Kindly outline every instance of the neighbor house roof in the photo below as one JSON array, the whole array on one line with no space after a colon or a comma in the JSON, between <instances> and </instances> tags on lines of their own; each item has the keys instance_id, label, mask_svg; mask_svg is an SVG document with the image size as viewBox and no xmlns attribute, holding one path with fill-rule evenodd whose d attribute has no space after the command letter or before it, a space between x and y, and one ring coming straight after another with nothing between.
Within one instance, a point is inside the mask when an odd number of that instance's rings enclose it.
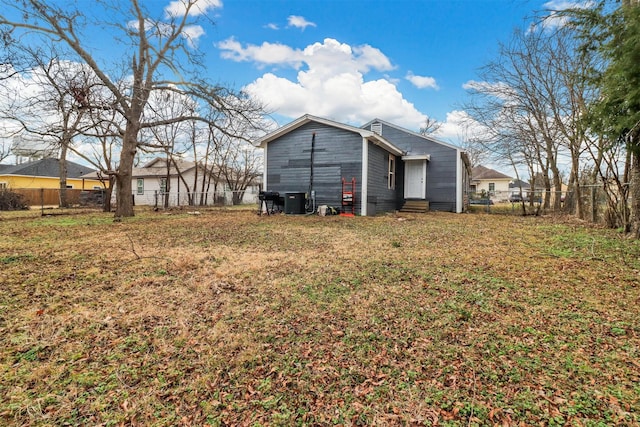
<instances>
[{"instance_id":1,"label":"neighbor house roof","mask_svg":"<svg viewBox=\"0 0 640 427\"><path fill-rule=\"evenodd\" d=\"M512 178L498 171L480 165L472 168L471 176L473 180L511 180Z\"/></svg>"},{"instance_id":2,"label":"neighbor house roof","mask_svg":"<svg viewBox=\"0 0 640 427\"><path fill-rule=\"evenodd\" d=\"M0 165L0 174L5 175L45 177L52 177L59 178L60 174L60 167L59 160L54 158L47 158L39 160L15 165ZM67 160L67 178L81 178L82 176L94 171L93 169Z\"/></svg>"},{"instance_id":3,"label":"neighbor house roof","mask_svg":"<svg viewBox=\"0 0 640 427\"><path fill-rule=\"evenodd\" d=\"M163 177L167 175L167 163L166 159L160 158L155 158L150 161L141 167L133 168L132 173L132 177ZM171 162L169 169L169 176L175 176L180 174L178 173L183 173L196 167L196 163L194 162L177 159Z\"/></svg>"},{"instance_id":4,"label":"neighbor house roof","mask_svg":"<svg viewBox=\"0 0 640 427\"><path fill-rule=\"evenodd\" d=\"M526 189L530 188L530 184L524 181L520 180L514 180L513 182L509 184L509 189L518 188Z\"/></svg>"},{"instance_id":5,"label":"neighbor house roof","mask_svg":"<svg viewBox=\"0 0 640 427\"><path fill-rule=\"evenodd\" d=\"M402 150L381 136L369 130L364 129L307 114L279 128L255 141L255 144L263 148L266 144L310 122L314 122L356 133L377 145L381 146L394 155L401 155L405 154Z\"/></svg>"}]
</instances>

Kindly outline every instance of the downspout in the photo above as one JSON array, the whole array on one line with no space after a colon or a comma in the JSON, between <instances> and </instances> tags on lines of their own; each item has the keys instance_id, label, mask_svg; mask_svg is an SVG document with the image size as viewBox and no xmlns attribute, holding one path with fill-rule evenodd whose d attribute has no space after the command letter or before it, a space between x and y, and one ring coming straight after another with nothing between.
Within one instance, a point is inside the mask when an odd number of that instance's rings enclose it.
<instances>
[{"instance_id":1,"label":"downspout","mask_svg":"<svg viewBox=\"0 0 640 427\"><path fill-rule=\"evenodd\" d=\"M462 166L463 158L462 160L461 150L457 149L456 152L457 157L456 166L456 213L463 213L463 185Z\"/></svg>"},{"instance_id":2,"label":"downspout","mask_svg":"<svg viewBox=\"0 0 640 427\"><path fill-rule=\"evenodd\" d=\"M314 131L312 134L311 146L310 159L310 173L308 195L309 199L307 201L306 211L311 213L315 213L315 192L313 188L314 170L314 162L315 140L316 134Z\"/></svg>"},{"instance_id":3,"label":"downspout","mask_svg":"<svg viewBox=\"0 0 640 427\"><path fill-rule=\"evenodd\" d=\"M360 200L361 204L360 215L363 216L367 216L367 212L368 184L368 141L366 137L362 137L362 175L361 192L361 196Z\"/></svg>"}]
</instances>

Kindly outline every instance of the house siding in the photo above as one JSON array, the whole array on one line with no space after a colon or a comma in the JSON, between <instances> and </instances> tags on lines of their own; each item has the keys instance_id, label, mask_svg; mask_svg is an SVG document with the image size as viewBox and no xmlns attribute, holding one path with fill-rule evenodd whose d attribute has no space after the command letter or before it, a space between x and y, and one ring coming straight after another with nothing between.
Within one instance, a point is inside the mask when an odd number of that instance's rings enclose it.
<instances>
[{"instance_id":1,"label":"house siding","mask_svg":"<svg viewBox=\"0 0 640 427\"><path fill-rule=\"evenodd\" d=\"M341 206L342 178L351 183L351 178L356 178L356 213L360 214L360 199L362 187L361 179L362 173L361 161L362 157L362 137L356 133L314 122L310 122L292 131L269 143L266 170L268 191L278 192L282 195L288 192L309 192L311 172L311 146L313 134L315 132L313 175L313 188L316 194L316 205Z\"/></svg>"},{"instance_id":2,"label":"house siding","mask_svg":"<svg viewBox=\"0 0 640 427\"><path fill-rule=\"evenodd\" d=\"M132 191L134 195L134 201L135 205L163 205L163 198L160 193L161 189L161 179L166 177L166 175L153 176L147 175L145 176L134 176L132 180ZM168 192L174 196L170 196L170 199L178 198L170 202L171 205L188 203L188 194L195 192L201 192L202 176L200 175L197 183L196 188L191 188L194 184L194 170L191 170L183 172L183 179L188 183L188 188L178 176L170 176L168 183ZM139 194L137 190L137 179L143 179L144 185L143 190L143 194ZM211 183L212 190L213 192L213 183ZM182 203L177 203L178 199ZM187 199L187 201L183 201L182 199Z\"/></svg>"},{"instance_id":3,"label":"house siding","mask_svg":"<svg viewBox=\"0 0 640 427\"><path fill-rule=\"evenodd\" d=\"M389 153L382 148L369 142L368 147L369 152L368 161L368 168L369 172L368 179L368 196L367 211L368 215L374 215L379 212L387 212L397 210L397 201L396 192L399 187L398 165L401 161L399 156L396 156L396 189L388 189L388 167Z\"/></svg>"},{"instance_id":4,"label":"house siding","mask_svg":"<svg viewBox=\"0 0 640 427\"><path fill-rule=\"evenodd\" d=\"M410 155L416 155L427 154L431 156L431 161L427 162L426 198L429 202L431 210L449 211L456 212L456 171L458 159L457 149L399 129L383 124L382 131L382 136ZM403 192L398 194L402 196Z\"/></svg>"},{"instance_id":5,"label":"house siding","mask_svg":"<svg viewBox=\"0 0 640 427\"><path fill-rule=\"evenodd\" d=\"M56 177L17 176L4 175L0 175L0 182L6 183L6 187L9 189L38 189L42 188L49 189L56 189L60 188L60 178ZM98 180L75 178L67 178L67 185L74 189L92 190L95 187L105 188L107 185Z\"/></svg>"},{"instance_id":6,"label":"house siding","mask_svg":"<svg viewBox=\"0 0 640 427\"><path fill-rule=\"evenodd\" d=\"M224 182L220 182L216 185L214 181L208 179L203 170L198 171L197 181L195 174L195 167L182 172L182 179L173 173L168 180L167 196L169 206L183 206L191 204L198 205L231 204L233 195L231 191ZM165 198L161 192L161 180L166 177L166 173L146 174L138 174L134 173L132 180L132 191L135 205L164 206ZM258 193L260 189L258 185L247 186L243 194L242 203L256 203ZM143 179L143 193L139 195L137 183L138 179ZM111 197L116 197L114 192Z\"/></svg>"}]
</instances>

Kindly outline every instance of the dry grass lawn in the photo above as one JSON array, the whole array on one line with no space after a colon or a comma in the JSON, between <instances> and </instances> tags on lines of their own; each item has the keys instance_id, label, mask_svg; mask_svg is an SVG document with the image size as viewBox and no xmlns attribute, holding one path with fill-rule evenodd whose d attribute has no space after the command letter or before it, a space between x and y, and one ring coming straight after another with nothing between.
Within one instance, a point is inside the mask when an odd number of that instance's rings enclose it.
<instances>
[{"instance_id":1,"label":"dry grass lawn","mask_svg":"<svg viewBox=\"0 0 640 427\"><path fill-rule=\"evenodd\" d=\"M428 214L369 218L258 216L252 211L214 210L191 216L186 211L147 213L113 224L111 214L91 213L44 217L0 213L0 425L403 425L476 426L543 425L601 426L640 425L640 244L612 232L558 219L477 214Z\"/></svg>"}]
</instances>

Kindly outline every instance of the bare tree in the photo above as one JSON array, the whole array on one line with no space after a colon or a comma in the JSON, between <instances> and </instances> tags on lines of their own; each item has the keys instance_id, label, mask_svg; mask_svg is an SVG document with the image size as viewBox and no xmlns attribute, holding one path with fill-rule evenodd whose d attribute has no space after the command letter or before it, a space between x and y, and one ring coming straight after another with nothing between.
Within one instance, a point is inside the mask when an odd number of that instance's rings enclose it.
<instances>
[{"instance_id":1,"label":"bare tree","mask_svg":"<svg viewBox=\"0 0 640 427\"><path fill-rule=\"evenodd\" d=\"M244 141L224 135L218 143L219 163L216 167L218 168L225 183L232 193L232 203L235 205L240 204L243 200L246 189L251 185L256 183L256 179L261 175L262 158L254 147Z\"/></svg>"},{"instance_id":2,"label":"bare tree","mask_svg":"<svg viewBox=\"0 0 640 427\"><path fill-rule=\"evenodd\" d=\"M0 13L0 24L3 28L2 35L5 39L15 37L14 32L25 31L38 34L64 44L74 53L75 59L88 65L111 94L111 107L117 110L123 118L124 125L120 130L122 141L118 168L115 172L117 199L116 217L133 216L132 189L132 170L136 153L140 146L140 134L142 129L187 120L201 120L200 116L178 117L157 121L148 121L144 114L152 92L156 90L168 90L184 93L197 98L230 116L245 113L248 103L246 98L236 96L228 90L207 84L193 72L200 65L187 31L194 15L202 11L196 6L197 0L183 0L180 14L168 13L161 19L153 19L151 15L138 0L130 0L128 7L121 3L94 2L94 6L103 8L110 19L111 30L114 38L113 48L122 46L124 56L130 58L124 62L129 72L128 85L122 85L112 79L109 71L90 46L90 38L82 31L90 26L104 27L104 22L94 23L75 6L67 4L61 7L43 0L29 0L22 2L2 0L4 10L13 9L13 16L25 17L24 21L18 21L7 17L4 13Z\"/></svg>"},{"instance_id":3,"label":"bare tree","mask_svg":"<svg viewBox=\"0 0 640 427\"><path fill-rule=\"evenodd\" d=\"M165 159L166 172L163 199L164 208L169 207L171 186L171 171L174 170L178 173L178 177L186 187L189 200L189 204L193 204L191 191L195 189L195 183L189 183L184 179L180 165L177 160L182 159L187 152L191 152L191 147L196 141L190 140L191 128L195 128L195 120L172 122L170 118L194 116L197 105L192 99L172 91L156 91L151 94L150 101L145 115L151 120L159 122L167 121L167 123L143 130L142 134L148 137L143 136L140 146L143 151L153 153L162 153Z\"/></svg>"},{"instance_id":4,"label":"bare tree","mask_svg":"<svg viewBox=\"0 0 640 427\"><path fill-rule=\"evenodd\" d=\"M1 132L2 132L2 136L0 138L0 163L11 155L11 143L10 143L8 138L7 137L7 133L6 131L0 131Z\"/></svg>"},{"instance_id":5,"label":"bare tree","mask_svg":"<svg viewBox=\"0 0 640 427\"><path fill-rule=\"evenodd\" d=\"M549 207L552 200L556 210L560 208L561 199L559 193L562 187L562 173L558 159L563 151L571 157L572 170L577 177L580 169L579 164L585 141L585 132L580 120L584 111L585 97L589 96L582 81L579 77L581 64L573 48L571 35L563 31L548 33L540 30L527 32L516 32L510 44L501 46L499 58L484 67L481 74L485 81L474 85L472 89L472 101L466 107L473 119L483 124L487 131L484 139L489 146L498 146L500 152L518 153L518 157L526 163L533 179L536 171L541 173L532 185L541 184L545 188L544 208ZM579 191L579 182L576 178L574 186L576 195L576 215L582 217L583 213ZM512 147L505 151L504 140ZM550 196L555 189L555 197Z\"/></svg>"},{"instance_id":6,"label":"bare tree","mask_svg":"<svg viewBox=\"0 0 640 427\"><path fill-rule=\"evenodd\" d=\"M121 140L117 123L121 118L115 109L106 108L104 109L95 109L90 111L90 118L92 125L88 130L84 132L82 138L70 147L71 151L96 168L97 172L98 178L105 183L105 194L103 206L104 212L111 212L111 197L115 182L115 171L117 167L115 160L115 153L120 150L122 140Z\"/></svg>"},{"instance_id":7,"label":"bare tree","mask_svg":"<svg viewBox=\"0 0 640 427\"><path fill-rule=\"evenodd\" d=\"M482 165L487 159L489 155L488 151L481 138L477 136L470 136L470 132L465 132L465 134L460 136L458 140L462 141L460 145L467 154L468 159L470 164L472 168L479 165Z\"/></svg>"},{"instance_id":8,"label":"bare tree","mask_svg":"<svg viewBox=\"0 0 640 427\"><path fill-rule=\"evenodd\" d=\"M423 135L428 135L432 134L436 132L442 127L442 123L435 119L430 117L427 117L422 127L420 128L419 133Z\"/></svg>"},{"instance_id":9,"label":"bare tree","mask_svg":"<svg viewBox=\"0 0 640 427\"><path fill-rule=\"evenodd\" d=\"M15 74L11 77L29 75L28 79L9 78L4 80L3 91L4 104L0 111L3 119L13 121L24 135L31 136L41 141L46 141L58 152L59 168L59 204L64 207L68 205L66 194L67 186L67 153L74 137L82 132L87 126L85 119L91 86L95 83L93 72L80 64L59 60L60 52L52 45L48 46L44 45L36 48L25 47L12 56L14 67L20 63L21 74Z\"/></svg>"},{"instance_id":10,"label":"bare tree","mask_svg":"<svg viewBox=\"0 0 640 427\"><path fill-rule=\"evenodd\" d=\"M577 34L580 41L579 51L589 58L590 65L582 78L597 94L586 101L588 106L585 122L590 132L594 133L597 148L599 141L607 141L609 147L620 145L624 147L624 184L629 190L619 191L620 196L629 197L630 216L627 216L627 207L621 210L622 214L619 218L625 218L624 228L636 238L640 237L640 97L637 90L640 80L638 69L640 26L640 3L636 0L624 0L620 2L601 1L590 2L586 8L572 8L560 12L568 21ZM609 199L616 199L618 195L610 194ZM600 155L592 155L598 163ZM610 172L614 169L608 166L604 170Z\"/></svg>"}]
</instances>

